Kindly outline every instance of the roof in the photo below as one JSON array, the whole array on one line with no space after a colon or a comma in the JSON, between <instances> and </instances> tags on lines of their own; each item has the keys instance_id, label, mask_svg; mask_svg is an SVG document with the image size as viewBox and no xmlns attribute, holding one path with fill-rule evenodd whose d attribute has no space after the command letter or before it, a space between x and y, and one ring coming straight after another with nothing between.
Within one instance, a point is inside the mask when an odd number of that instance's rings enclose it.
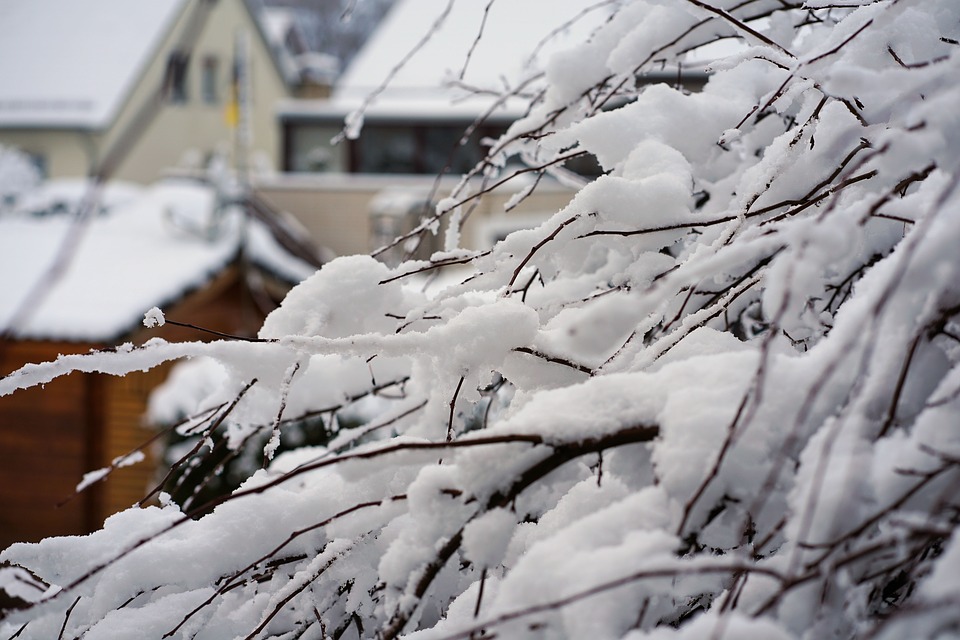
<instances>
[{"instance_id":1,"label":"roof","mask_svg":"<svg viewBox=\"0 0 960 640\"><path fill-rule=\"evenodd\" d=\"M294 57L299 53L302 42L299 36L298 26L293 12L287 9L279 8L262 8L259 12L259 22L266 40L283 74L285 81L289 84L296 84L299 80L299 72Z\"/></svg>"},{"instance_id":2,"label":"roof","mask_svg":"<svg viewBox=\"0 0 960 640\"><path fill-rule=\"evenodd\" d=\"M449 106L452 99L464 97L465 92L449 88L449 81L459 79L473 87L503 91L505 84L514 87L543 68L543 62L551 52L585 39L605 18L609 9L605 6L583 13L589 7L599 4L594 0L525 0L521 2L493 2L485 19L486 2L453 2L449 13L427 42L404 64L375 103L381 109L415 111L440 102ZM333 89L333 102L347 107L362 100L385 81L403 56L413 50L448 6L448 0L398 0ZM492 102L489 96L459 102L463 108L483 109ZM571 22L567 28L553 34L556 25Z\"/></svg>"},{"instance_id":3,"label":"roof","mask_svg":"<svg viewBox=\"0 0 960 640\"><path fill-rule=\"evenodd\" d=\"M151 0L145 3L127 0L11 0L0 3L0 127L52 127L102 129L110 124L183 7L187 0Z\"/></svg>"},{"instance_id":4,"label":"roof","mask_svg":"<svg viewBox=\"0 0 960 640\"><path fill-rule=\"evenodd\" d=\"M262 7L259 12L259 24L272 54L288 85L295 85L303 81L306 77L331 82L339 72L339 62L335 56L314 51L309 47L298 12L286 7Z\"/></svg>"},{"instance_id":5,"label":"roof","mask_svg":"<svg viewBox=\"0 0 960 640\"><path fill-rule=\"evenodd\" d=\"M80 230L73 223L74 217L67 212L86 192L88 185L80 180L51 182L20 204L18 212L0 216L0 319L1 333L46 275L68 238L77 238L78 246L63 275L54 282L37 308L13 334L20 338L99 342L115 340L138 326L147 310L154 306L165 307L205 284L235 260L240 246L242 225L239 210L233 208L217 212L215 189L199 182L180 179L161 182L147 188L115 184L106 188L101 199L103 208ZM248 226L247 251L252 261L293 282L312 274L314 269L284 253L261 224L253 221Z\"/></svg>"}]
</instances>

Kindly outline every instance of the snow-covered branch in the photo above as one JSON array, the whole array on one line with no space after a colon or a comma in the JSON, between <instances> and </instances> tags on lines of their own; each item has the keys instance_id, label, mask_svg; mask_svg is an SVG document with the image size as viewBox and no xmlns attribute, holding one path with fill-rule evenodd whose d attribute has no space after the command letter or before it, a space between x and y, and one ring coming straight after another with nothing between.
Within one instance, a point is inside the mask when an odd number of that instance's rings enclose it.
<instances>
[{"instance_id":1,"label":"snow-covered branch","mask_svg":"<svg viewBox=\"0 0 960 640\"><path fill-rule=\"evenodd\" d=\"M336 259L295 289L265 322L258 341L170 344L158 341L26 367L0 381L2 395L78 370L122 374L180 358L211 358L220 374L181 414L199 416L178 430L188 440L183 465L208 463L200 486L221 471L226 452L256 459L237 488L208 502L197 497L116 513L93 535L12 546L0 554L0 565L50 587L3 613L0 632L24 638L137 636L188 638L540 638L937 638L959 626L960 365L960 6L952 0L799 3L780 0L631 1L591 4L610 16L575 49L555 54L511 99L529 95L529 108L470 173L484 180L478 192L464 179L404 242L455 218L490 188L542 177L577 154L593 154L604 171L537 228L514 232L487 251L465 251L450 232L445 251L391 268L363 255ZM701 92L642 79L665 69L681 71L708 57L711 76ZM309 420L322 421L323 446L290 445ZM423 288L423 274L440 271L446 284ZM505 168L519 157L528 169Z\"/></svg>"}]
</instances>

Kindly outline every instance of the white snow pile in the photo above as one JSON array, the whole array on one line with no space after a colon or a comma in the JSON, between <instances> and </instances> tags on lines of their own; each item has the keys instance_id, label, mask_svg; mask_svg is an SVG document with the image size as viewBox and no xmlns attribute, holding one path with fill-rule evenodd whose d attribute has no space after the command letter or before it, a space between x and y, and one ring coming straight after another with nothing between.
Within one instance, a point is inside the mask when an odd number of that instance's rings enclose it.
<instances>
[{"instance_id":1,"label":"white snow pile","mask_svg":"<svg viewBox=\"0 0 960 640\"><path fill-rule=\"evenodd\" d=\"M956 637L960 624L960 258L960 3L953 1L624 0L589 40L551 59L546 89L475 170L494 181L507 160L519 154L541 175L569 153L593 152L606 171L539 228L515 232L486 253L454 249L391 269L367 257L340 258L303 282L265 322L259 341L170 344L157 340L126 352L71 356L24 368L0 380L1 395L77 370L121 374L180 357L207 356L217 363L217 380L196 396L190 433L237 448L275 436L304 416L321 417L335 434L326 444L280 454L230 495L195 508L173 503L118 513L93 535L14 545L0 554L0 564L28 571L47 591L3 612L0 633L21 638L376 638L876 639ZM716 61L706 89L692 95L665 84L636 88L634 79L713 41L741 39L740 52ZM405 283L450 264L466 271L464 278L426 296ZM336 431L340 413L372 398L380 405L358 425ZM473 201L466 182L422 229Z\"/></svg>"}]
</instances>

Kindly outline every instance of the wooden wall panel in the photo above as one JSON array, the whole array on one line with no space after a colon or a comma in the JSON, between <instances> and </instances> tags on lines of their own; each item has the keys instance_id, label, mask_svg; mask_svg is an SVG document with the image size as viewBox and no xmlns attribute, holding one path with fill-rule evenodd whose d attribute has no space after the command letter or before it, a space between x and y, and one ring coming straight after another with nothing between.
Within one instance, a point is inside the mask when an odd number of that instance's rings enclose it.
<instances>
[{"instance_id":1,"label":"wooden wall panel","mask_svg":"<svg viewBox=\"0 0 960 640\"><path fill-rule=\"evenodd\" d=\"M155 433L142 423L150 392L166 378L172 364L122 377L75 373L38 388L21 391L0 399L0 550L15 541L35 541L47 536L81 534L97 529L106 517L139 501L157 477L154 459L112 472L109 477L58 509L55 505L71 495L84 473L110 465L112 461L148 441ZM203 287L163 310L168 318L239 336L255 334L265 315L241 284L237 269L229 268ZM38 341L0 342L0 376L28 363L54 360L59 353L83 353L102 345ZM141 343L156 336L172 341L217 339L212 335L192 329L168 325L154 329L139 327L119 342Z\"/></svg>"},{"instance_id":2,"label":"wooden wall panel","mask_svg":"<svg viewBox=\"0 0 960 640\"><path fill-rule=\"evenodd\" d=\"M35 541L47 536L87 533L91 524L91 508L96 499L96 492L76 497L61 507L55 506L73 494L74 488L88 469L95 446L88 405L89 379L77 373L48 383L45 387L20 391L0 399L0 549L16 541ZM47 360L60 353L85 351L89 346L42 343L0 344L0 374L5 374L28 362Z\"/></svg>"},{"instance_id":3,"label":"wooden wall panel","mask_svg":"<svg viewBox=\"0 0 960 640\"><path fill-rule=\"evenodd\" d=\"M115 470L104 484L104 499L101 516L105 518L111 514L131 506L142 499L156 480L155 448L143 446L155 435L155 431L144 424L144 417L150 392L164 380L171 367L167 365L155 368L147 372L138 372L109 379L105 385L103 424L104 434L104 467L113 460L141 447L147 459L140 463Z\"/></svg>"}]
</instances>

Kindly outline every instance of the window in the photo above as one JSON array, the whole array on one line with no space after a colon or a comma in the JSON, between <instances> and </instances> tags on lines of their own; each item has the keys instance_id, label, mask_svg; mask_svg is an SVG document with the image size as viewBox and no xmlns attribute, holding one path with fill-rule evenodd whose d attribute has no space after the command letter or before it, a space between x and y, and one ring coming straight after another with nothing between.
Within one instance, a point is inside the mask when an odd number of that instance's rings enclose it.
<instances>
[{"instance_id":1,"label":"window","mask_svg":"<svg viewBox=\"0 0 960 640\"><path fill-rule=\"evenodd\" d=\"M184 103L188 101L187 82L187 74L189 61L189 57L186 53L179 51L172 51L168 59L164 83L164 94L171 103Z\"/></svg>"},{"instance_id":2,"label":"window","mask_svg":"<svg viewBox=\"0 0 960 640\"><path fill-rule=\"evenodd\" d=\"M214 56L205 56L202 62L201 75L201 93L204 103L209 104L217 104L219 100L219 59Z\"/></svg>"},{"instance_id":3,"label":"window","mask_svg":"<svg viewBox=\"0 0 960 640\"><path fill-rule=\"evenodd\" d=\"M444 170L456 174L469 171L484 155L478 139L488 135L497 136L503 130L499 128L486 128L482 136L476 132L463 145L459 144L467 125L426 125L422 124L398 125L367 124L353 148L356 154L352 166L353 172L366 173L383 173L436 174Z\"/></svg>"},{"instance_id":4,"label":"window","mask_svg":"<svg viewBox=\"0 0 960 640\"><path fill-rule=\"evenodd\" d=\"M466 126L428 126L420 129L422 138L421 171L430 174L437 173L449 166L448 171L455 175L467 172L484 156L475 135L461 145L460 142L465 133Z\"/></svg>"},{"instance_id":5,"label":"window","mask_svg":"<svg viewBox=\"0 0 960 640\"><path fill-rule=\"evenodd\" d=\"M485 138L498 138L507 128L499 124L488 124L474 131L462 145L460 143L469 122L433 124L421 122L367 122L358 138L338 147L332 147L329 140L338 134L342 126L342 120L325 122L286 121L283 125L284 169L295 172L336 171L371 174L406 174L437 175L441 170L453 175L459 175L472 169L484 156L485 149L481 141Z\"/></svg>"},{"instance_id":6,"label":"window","mask_svg":"<svg viewBox=\"0 0 960 640\"><path fill-rule=\"evenodd\" d=\"M367 127L358 139L358 172L363 173L389 174L418 173L416 162L418 151L418 142L413 128L396 126Z\"/></svg>"}]
</instances>

